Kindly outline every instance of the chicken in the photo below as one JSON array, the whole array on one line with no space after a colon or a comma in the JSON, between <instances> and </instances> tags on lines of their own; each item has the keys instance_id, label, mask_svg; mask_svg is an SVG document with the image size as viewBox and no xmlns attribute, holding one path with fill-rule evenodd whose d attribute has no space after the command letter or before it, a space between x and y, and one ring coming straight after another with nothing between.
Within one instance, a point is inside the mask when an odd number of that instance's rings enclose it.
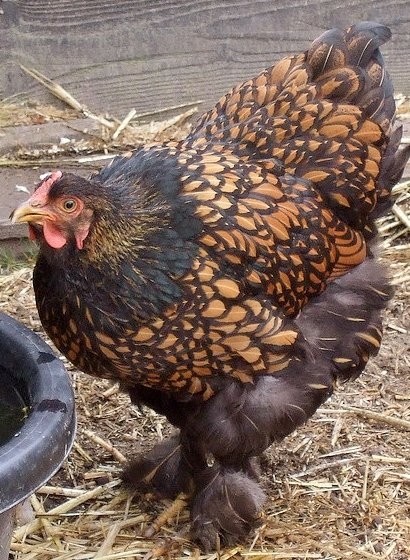
<instances>
[{"instance_id":1,"label":"chicken","mask_svg":"<svg viewBox=\"0 0 410 560\"><path fill-rule=\"evenodd\" d=\"M391 188L401 177L410 149L398 151L402 130L394 124L395 106L392 86L378 48L391 37L388 27L367 21L343 30L333 29L320 36L305 53L286 58L232 90L207 112L184 141L147 145L119 158L88 179L56 170L39 184L30 199L13 212L12 221L28 223L31 237L37 239L40 248L33 279L38 311L44 328L59 350L80 370L96 376L118 380L135 405L145 405L162 414L178 429L175 435L131 462L124 475L135 488L148 483L164 496L174 497L181 491L190 491L192 537L207 551L215 547L218 538L229 544L243 538L257 525L266 496L258 482L258 457L271 445L297 429L333 392L336 382L356 378L379 348L382 336L381 315L392 293L385 270L375 257L375 219L389 209Z\"/></svg>"}]
</instances>

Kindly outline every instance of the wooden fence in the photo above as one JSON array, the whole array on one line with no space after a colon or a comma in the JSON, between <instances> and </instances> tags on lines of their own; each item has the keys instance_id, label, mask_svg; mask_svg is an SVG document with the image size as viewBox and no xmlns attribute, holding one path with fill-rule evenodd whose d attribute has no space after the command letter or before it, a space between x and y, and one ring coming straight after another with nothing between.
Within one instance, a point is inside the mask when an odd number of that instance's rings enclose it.
<instances>
[{"instance_id":1,"label":"wooden fence","mask_svg":"<svg viewBox=\"0 0 410 560\"><path fill-rule=\"evenodd\" d=\"M124 116L132 107L142 113L202 100L202 108L208 108L226 89L285 55L305 49L312 40L325 29L371 19L388 24L393 32L393 39L382 49L397 91L410 95L410 1L369 0L214 0L4 0L0 5L3 12L0 16L0 99L24 92L43 101L50 100L49 94L21 70L20 66L33 67L59 82L81 102L94 111L107 111L118 117Z\"/></svg>"}]
</instances>

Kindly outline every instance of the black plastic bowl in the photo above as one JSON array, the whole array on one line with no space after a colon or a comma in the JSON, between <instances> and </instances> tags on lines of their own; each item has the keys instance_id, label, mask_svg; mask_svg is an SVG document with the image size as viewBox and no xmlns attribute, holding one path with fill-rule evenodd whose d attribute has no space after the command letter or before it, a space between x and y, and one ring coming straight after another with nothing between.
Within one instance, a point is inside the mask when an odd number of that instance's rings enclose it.
<instances>
[{"instance_id":1,"label":"black plastic bowl","mask_svg":"<svg viewBox=\"0 0 410 560\"><path fill-rule=\"evenodd\" d=\"M0 446L0 514L11 509L30 495L48 480L59 468L71 449L75 433L75 415L73 390L66 371L61 361L55 356L50 347L34 333L11 317L0 313L0 383L5 372L18 389L28 410L27 418L14 436Z\"/></svg>"}]
</instances>

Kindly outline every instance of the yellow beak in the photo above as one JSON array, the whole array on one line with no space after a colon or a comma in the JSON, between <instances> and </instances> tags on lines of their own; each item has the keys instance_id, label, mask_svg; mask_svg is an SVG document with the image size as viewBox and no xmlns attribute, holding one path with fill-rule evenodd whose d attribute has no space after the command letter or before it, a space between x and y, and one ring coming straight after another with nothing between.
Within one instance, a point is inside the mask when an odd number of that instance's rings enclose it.
<instances>
[{"instance_id":1,"label":"yellow beak","mask_svg":"<svg viewBox=\"0 0 410 560\"><path fill-rule=\"evenodd\" d=\"M10 217L11 223L20 223L27 222L42 223L44 219L55 221L55 217L48 211L38 206L34 205L28 200L19 206L11 213Z\"/></svg>"}]
</instances>

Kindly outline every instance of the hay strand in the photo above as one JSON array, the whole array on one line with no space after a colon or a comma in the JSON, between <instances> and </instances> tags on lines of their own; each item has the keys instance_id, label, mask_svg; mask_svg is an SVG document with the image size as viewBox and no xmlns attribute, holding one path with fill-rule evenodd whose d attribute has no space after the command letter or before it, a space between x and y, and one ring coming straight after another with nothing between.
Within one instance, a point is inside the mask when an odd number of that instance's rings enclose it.
<instances>
[{"instance_id":1,"label":"hay strand","mask_svg":"<svg viewBox=\"0 0 410 560\"><path fill-rule=\"evenodd\" d=\"M93 432L89 430L84 430L84 434L92 441L98 445L99 445L109 452L116 460L122 464L125 464L127 461L126 457L108 441L106 441L102 438Z\"/></svg>"},{"instance_id":2,"label":"hay strand","mask_svg":"<svg viewBox=\"0 0 410 560\"><path fill-rule=\"evenodd\" d=\"M171 505L162 512L152 523L148 529L144 533L146 537L150 538L154 536L163 526L167 524L171 521L178 517L181 512L187 505L187 496L181 492L177 497L171 504Z\"/></svg>"},{"instance_id":3,"label":"hay strand","mask_svg":"<svg viewBox=\"0 0 410 560\"><path fill-rule=\"evenodd\" d=\"M114 123L102 117L91 112L86 106L82 104L76 99L59 84L56 82L50 79L39 71L33 68L28 68L20 64L20 68L27 74L40 83L57 98L65 103L72 108L85 116L94 120L109 128L114 128Z\"/></svg>"},{"instance_id":4,"label":"hay strand","mask_svg":"<svg viewBox=\"0 0 410 560\"><path fill-rule=\"evenodd\" d=\"M392 426L396 428L400 428L406 431L410 431L410 421L400 418L393 417L382 413L378 413L374 411L366 409L359 408L346 406L339 412L348 412L353 413L361 417Z\"/></svg>"},{"instance_id":5,"label":"hay strand","mask_svg":"<svg viewBox=\"0 0 410 560\"><path fill-rule=\"evenodd\" d=\"M92 500L99 496L108 489L112 489L119 485L121 481L117 480L88 491L83 492L82 495L72 498L47 512L47 516L52 517L57 517L75 510L79 506L90 500ZM39 530L42 524L41 519L37 518L28 524L17 529L14 533L13 538L18 541L26 537L26 536Z\"/></svg>"}]
</instances>

